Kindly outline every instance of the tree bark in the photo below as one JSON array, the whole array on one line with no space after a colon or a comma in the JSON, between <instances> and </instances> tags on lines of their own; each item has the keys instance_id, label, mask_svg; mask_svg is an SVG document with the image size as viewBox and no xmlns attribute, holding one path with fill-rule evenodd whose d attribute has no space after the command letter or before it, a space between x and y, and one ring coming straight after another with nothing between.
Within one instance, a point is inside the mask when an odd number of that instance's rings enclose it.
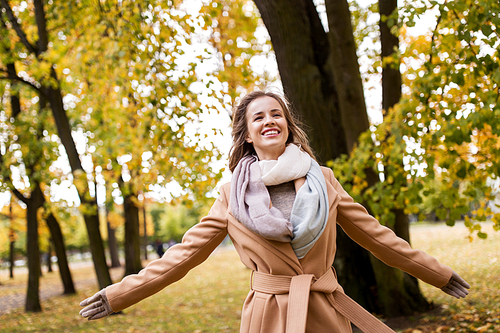
<instances>
[{"instance_id":1,"label":"tree bark","mask_svg":"<svg viewBox=\"0 0 500 333\"><path fill-rule=\"evenodd\" d=\"M9 271L9 275L10 279L13 279L14 277L13 271L14 267L14 256L15 246L14 248L15 242L15 232L13 228L14 221L13 210L13 203L14 193L13 195L12 193L11 198L9 205L9 218L10 222L9 235L9 264L10 262Z\"/></svg>"},{"instance_id":2,"label":"tree bark","mask_svg":"<svg viewBox=\"0 0 500 333\"><path fill-rule=\"evenodd\" d=\"M366 107L363 88L356 49L357 47L354 37L348 1L344 0L325 0L329 31L329 38L331 53L330 59L336 85L338 91L342 124L344 131L348 150L350 153L358 141L359 135L368 130L370 126Z\"/></svg>"},{"instance_id":3,"label":"tree bark","mask_svg":"<svg viewBox=\"0 0 500 333\"><path fill-rule=\"evenodd\" d=\"M402 80L399 68L399 61L393 65L383 65L382 70L382 107L385 112L398 103L401 97L401 92ZM397 0L379 0L379 9L381 18L379 23L381 36L381 55L382 59L392 56L399 47L399 42L398 37L392 34L388 25L384 18L390 16L397 8Z\"/></svg>"},{"instance_id":4,"label":"tree bark","mask_svg":"<svg viewBox=\"0 0 500 333\"><path fill-rule=\"evenodd\" d=\"M131 194L124 197L125 222L125 242L124 246L125 250L125 275L138 273L142 269L142 265L140 257L140 243L139 220L139 210L135 201L138 197Z\"/></svg>"},{"instance_id":5,"label":"tree bark","mask_svg":"<svg viewBox=\"0 0 500 333\"><path fill-rule=\"evenodd\" d=\"M429 310L431 305L422 295L416 278L404 272L392 270L372 256L372 263L375 268L378 284L378 288L382 291L380 301L386 315L391 316L411 315L415 312L421 312ZM379 0L380 19L379 23L381 35L381 55L383 64L382 69L382 106L384 115L388 110L396 105L400 101L402 93L402 80L398 62L390 62L384 65L384 58L392 56L399 48L399 41L397 36L391 33L391 28L387 23L386 18L397 12L397 0ZM395 221L394 225L391 227L396 234L410 243L409 224L409 219L402 209L394 209ZM387 281L394 281L388 285Z\"/></svg>"},{"instance_id":6,"label":"tree bark","mask_svg":"<svg viewBox=\"0 0 500 333\"><path fill-rule=\"evenodd\" d=\"M144 255L144 259L147 260L148 260L148 252L147 248L148 244L147 223L146 204L146 200L144 194L143 195L143 203L142 207L143 223L143 230L144 234L143 237Z\"/></svg>"},{"instance_id":7,"label":"tree bark","mask_svg":"<svg viewBox=\"0 0 500 333\"><path fill-rule=\"evenodd\" d=\"M9 236L11 237L9 251L9 264L10 262L9 271L9 275L10 279L13 279L14 277L14 272L13 274L14 268L14 257L15 241L13 240L13 236ZM10 235L12 235L13 234L13 230L10 230Z\"/></svg>"},{"instance_id":8,"label":"tree bark","mask_svg":"<svg viewBox=\"0 0 500 333\"><path fill-rule=\"evenodd\" d=\"M108 246L111 263L110 267L113 268L118 267L122 267L119 259L118 248L118 243L116 238L115 229L111 225L109 219L109 213L113 206L113 199L111 195L111 190L108 185L108 183L104 184L106 192L105 197L105 202L104 206L106 219L108 240Z\"/></svg>"},{"instance_id":9,"label":"tree bark","mask_svg":"<svg viewBox=\"0 0 500 333\"><path fill-rule=\"evenodd\" d=\"M328 37L323 27L313 2L308 0L275 1L265 0L254 0L270 35L275 52L278 66L285 93L308 129L311 145L317 155L318 160L324 163L348 152L339 106L339 97L332 71L329 63L330 49Z\"/></svg>"},{"instance_id":10,"label":"tree bark","mask_svg":"<svg viewBox=\"0 0 500 333\"><path fill-rule=\"evenodd\" d=\"M48 272L53 272L51 259L52 255L52 239L50 239L49 242L47 254L47 261L46 263Z\"/></svg>"},{"instance_id":11,"label":"tree bark","mask_svg":"<svg viewBox=\"0 0 500 333\"><path fill-rule=\"evenodd\" d=\"M111 266L109 266L113 268L117 267L121 267L121 265L118 254L118 246L115 233L115 229L111 227L109 220L107 220L108 241L108 245L111 261ZM108 214L108 210L106 210L106 215Z\"/></svg>"},{"instance_id":12,"label":"tree bark","mask_svg":"<svg viewBox=\"0 0 500 333\"><path fill-rule=\"evenodd\" d=\"M38 209L43 206L43 195L39 187L37 185L33 190L30 198L25 201L27 208L27 244L28 278L28 283L25 307L25 312L38 312L42 311L39 294L40 260L40 255L38 233L38 219L37 215Z\"/></svg>"},{"instance_id":13,"label":"tree bark","mask_svg":"<svg viewBox=\"0 0 500 333\"><path fill-rule=\"evenodd\" d=\"M70 269L69 268L63 236L59 223L53 214L50 214L47 218L46 222L49 229L52 237L51 237L58 260L57 262L62 283L63 283L64 290L63 294L67 295L76 293Z\"/></svg>"},{"instance_id":14,"label":"tree bark","mask_svg":"<svg viewBox=\"0 0 500 333\"><path fill-rule=\"evenodd\" d=\"M338 44L338 40L345 40L344 44L354 44L347 3L343 7L339 1L326 3L328 13L337 12L334 17L343 17L347 15L348 19L338 22L329 18L330 31L328 36L324 30L312 1L294 1L294 5L283 1L274 2L255 0L271 37L277 60L282 82L288 97L308 128L312 146L318 154L319 160L324 163L349 152L357 140L357 135L369 128L362 89L340 88L344 85L351 85L358 79L361 83L354 45L348 50L341 50ZM338 226L337 251L334 265L337 271L339 280L348 295L370 311L379 312L376 299L376 282L369 255L366 251L353 241ZM330 128L318 131L318 123L322 123L319 129L329 123L324 120L325 116L336 124ZM315 102L306 103L302 102L303 96L314 96ZM299 74L307 70L316 74L307 76ZM314 110L323 115L322 119L309 110ZM336 148L327 150L321 148L329 145ZM355 123L355 129L343 127ZM346 136L348 130L357 134ZM324 102L324 98L331 97L329 102ZM283 12L287 12L286 16L282 18ZM306 5L309 10L303 10Z\"/></svg>"},{"instance_id":15,"label":"tree bark","mask_svg":"<svg viewBox=\"0 0 500 333\"><path fill-rule=\"evenodd\" d=\"M38 232L38 218L37 213L39 208L43 207L43 194L40 189L38 182L34 181L35 185L34 189L31 192L31 196L27 198L15 188L11 189L13 194L27 206L26 220L27 222L27 230L26 243L28 267L28 281L25 308L25 312L38 312L42 311L39 294L39 279L41 274L40 255Z\"/></svg>"},{"instance_id":16,"label":"tree bark","mask_svg":"<svg viewBox=\"0 0 500 333\"><path fill-rule=\"evenodd\" d=\"M142 269L140 245L140 237L139 208L137 204L137 195L130 190L120 177L119 183L124 200L125 233L125 240L124 244L125 256L125 271L124 275L136 274Z\"/></svg>"},{"instance_id":17,"label":"tree bark","mask_svg":"<svg viewBox=\"0 0 500 333\"><path fill-rule=\"evenodd\" d=\"M15 188L11 188L12 193L20 200L26 204L27 208L27 213L26 217L27 225L27 234L26 238L27 246L28 276L28 282L25 306L25 312L38 312L42 311L39 295L39 279L41 275L40 254L38 232L38 218L37 213L39 208L43 207L43 194L39 186L39 181L33 178L34 164L38 162L38 156L33 157L33 164L29 164L25 162L26 173L34 187L29 198L26 197ZM21 111L20 100L18 94L12 94L11 99L12 115L15 120ZM14 64L9 64L8 70L16 72ZM29 152L33 154L39 154L39 152ZM6 7L3 1L2 6ZM41 99L40 103L44 102Z\"/></svg>"},{"instance_id":18,"label":"tree bark","mask_svg":"<svg viewBox=\"0 0 500 333\"><path fill-rule=\"evenodd\" d=\"M83 185L82 188L77 188L80 200L82 205L87 206L83 215L88 235L90 248L100 290L113 283L112 282L107 265L102 238L99 227L99 221L97 203L95 197L92 198L89 193L89 187L85 177L85 181L79 182ZM63 107L62 96L59 88L45 87L44 91L49 100L51 108L61 142L65 148L75 178L85 176L74 141L72 137L68 118ZM55 71L52 70L52 77L59 83Z\"/></svg>"}]
</instances>

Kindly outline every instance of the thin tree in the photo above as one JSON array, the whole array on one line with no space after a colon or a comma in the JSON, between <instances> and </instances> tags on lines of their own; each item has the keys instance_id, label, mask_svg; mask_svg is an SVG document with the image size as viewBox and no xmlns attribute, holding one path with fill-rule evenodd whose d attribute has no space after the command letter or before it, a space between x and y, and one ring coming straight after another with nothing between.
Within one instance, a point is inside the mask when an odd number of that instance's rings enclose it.
<instances>
[{"instance_id":1,"label":"thin tree","mask_svg":"<svg viewBox=\"0 0 500 333\"><path fill-rule=\"evenodd\" d=\"M64 106L60 84L57 74L52 64L49 63L48 77L40 79L37 83L22 78L14 71L6 71L7 75L3 78L14 82L21 82L40 92L45 96L50 106L60 139L66 151L73 174L78 184L77 188L81 203L85 208L84 218L87 229L93 261L99 285L102 288L112 283L107 266L102 239L99 228L99 223L96 198L89 195L89 187L86 181L86 177L72 136L69 121ZM18 37L25 53L33 56L40 63L48 63L43 59L43 55L48 49L49 36L47 30L47 24L43 0L34 0L34 9L38 39L35 44L30 42L7 0L1 0L2 7L10 25ZM10 54L11 57L16 58L17 54ZM20 44L15 46L19 48Z\"/></svg>"}]
</instances>

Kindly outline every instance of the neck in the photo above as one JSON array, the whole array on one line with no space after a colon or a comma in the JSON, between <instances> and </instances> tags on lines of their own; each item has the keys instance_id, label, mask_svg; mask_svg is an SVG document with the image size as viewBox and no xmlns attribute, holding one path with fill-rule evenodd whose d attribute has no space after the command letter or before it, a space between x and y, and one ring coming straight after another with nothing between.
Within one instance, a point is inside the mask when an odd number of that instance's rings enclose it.
<instances>
[{"instance_id":1,"label":"neck","mask_svg":"<svg viewBox=\"0 0 500 333\"><path fill-rule=\"evenodd\" d=\"M277 160L284 152L286 147L281 147L277 149L268 149L264 150L256 149L256 152L258 157L260 161L267 160Z\"/></svg>"}]
</instances>

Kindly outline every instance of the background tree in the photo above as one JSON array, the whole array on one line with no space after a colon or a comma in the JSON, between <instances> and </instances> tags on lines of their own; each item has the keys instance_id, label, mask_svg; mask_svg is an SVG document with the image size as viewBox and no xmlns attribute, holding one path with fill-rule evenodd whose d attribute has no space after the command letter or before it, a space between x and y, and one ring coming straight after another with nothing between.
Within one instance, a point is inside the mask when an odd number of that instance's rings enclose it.
<instances>
[{"instance_id":1,"label":"background tree","mask_svg":"<svg viewBox=\"0 0 500 333\"><path fill-rule=\"evenodd\" d=\"M245 91L250 91L257 87L263 88L276 80L272 73L261 64L273 62L274 54L271 50L270 41L262 21L253 1L247 0L237 0L235 1L205 1L201 9L206 29L209 35L207 42L213 49L212 61L215 60L217 69L213 74L215 79L222 85L222 107L227 110L231 110L235 101Z\"/></svg>"},{"instance_id":2,"label":"background tree","mask_svg":"<svg viewBox=\"0 0 500 333\"><path fill-rule=\"evenodd\" d=\"M27 206L26 218L27 231L26 244L28 263L28 284L25 310L31 312L37 312L41 311L39 295L39 279L41 271L40 262L39 231L39 213L45 201L41 187L41 183L47 178L43 165L54 160L53 145L50 141L44 140L43 133L45 126L43 120L43 115L45 103L41 102L34 105L28 101L24 106L27 110L22 114L22 101L19 92L10 92L11 122L7 134L4 149L5 153L0 154L0 164L3 182L7 183L13 194ZM20 173L17 182L22 184L21 188L15 187L11 169L14 165ZM27 132L31 135L22 135ZM2 102L2 107L6 106Z\"/></svg>"},{"instance_id":3,"label":"background tree","mask_svg":"<svg viewBox=\"0 0 500 333\"><path fill-rule=\"evenodd\" d=\"M7 0L2 0L2 22L7 29L2 29L4 48L2 55L2 71L5 75L1 78L14 82L20 82L40 92L41 98L45 99L50 106L61 143L64 145L72 171L76 179L82 178L77 188L82 206L89 206L82 211L88 232L89 240L92 244L91 250L97 277L101 288L112 283L107 268L99 225L96 200L90 196L85 174L71 133L71 129L64 105L59 76L55 67L65 52L67 46L57 36L49 35L47 31L54 31L53 27L59 26L61 17L67 17L73 8L67 4L60 5L51 3L48 7L48 15L42 0L37 0L25 9L24 2L16 3L12 6ZM3 58L9 59L7 63L23 63L23 78L18 75L20 73L9 68L5 68ZM52 44L49 50L49 39Z\"/></svg>"},{"instance_id":4,"label":"background tree","mask_svg":"<svg viewBox=\"0 0 500 333\"><path fill-rule=\"evenodd\" d=\"M9 266L9 275L10 279L14 279L14 263L17 252L21 252L16 249L16 242L19 238L19 233L26 233L26 226L24 222L26 219L26 213L24 208L20 206L14 195L11 195L9 205L5 205L0 212L0 218L2 221L0 248L0 257L8 258Z\"/></svg>"},{"instance_id":5,"label":"background tree","mask_svg":"<svg viewBox=\"0 0 500 333\"><path fill-rule=\"evenodd\" d=\"M152 185L165 186L173 182L178 182L186 198L206 198L205 194L213 189L219 176L208 164L216 160L219 151L200 139L207 135L200 130L197 115L201 110L200 88L195 85L201 80L194 64L180 60L188 48L190 35L201 21L191 17L171 2L150 1L146 3L109 3L47 4L37 1L33 3L2 1L5 41L9 41L3 53L8 63L23 64L23 71L12 71L5 65L3 80L28 86L46 96L56 121L59 137L66 150L73 173L73 181L80 196L80 210L84 216L99 283L102 288L110 282L105 260L99 228L95 190L96 178L93 174L97 167L110 172L108 182L117 183L121 176L121 191L129 211L125 215L130 221L127 235L132 237L126 243L133 246L139 241L137 194L143 189L146 193ZM137 250L127 252L133 267L128 271L135 272L141 267ZM84 137L87 142L84 149L78 150L71 135Z\"/></svg>"},{"instance_id":6,"label":"background tree","mask_svg":"<svg viewBox=\"0 0 500 333\"><path fill-rule=\"evenodd\" d=\"M148 191L151 185L164 186L171 182L177 182L184 191L189 191L195 198L203 198L215 185L219 175L212 171L208 163L217 159L218 151L210 145L204 146L200 140L202 134L192 131L198 120L201 106L195 86L198 80L196 63L183 64L181 57L190 41L190 33L194 27L193 18L188 15L181 15L175 6L159 6L143 7L144 4L126 3L116 6L103 6L95 17L95 24L103 33L98 43L92 38L79 41L80 45L71 55L82 60L77 66L67 63L67 72L78 79L75 108L81 112L81 121L79 125L86 137L88 150L92 153L92 164L101 166L103 176L110 177L105 181L118 184L124 202L126 274L136 273L141 269L140 254L140 236L139 227L141 203L138 199L139 193ZM111 70L116 74L111 78L91 74Z\"/></svg>"}]
</instances>

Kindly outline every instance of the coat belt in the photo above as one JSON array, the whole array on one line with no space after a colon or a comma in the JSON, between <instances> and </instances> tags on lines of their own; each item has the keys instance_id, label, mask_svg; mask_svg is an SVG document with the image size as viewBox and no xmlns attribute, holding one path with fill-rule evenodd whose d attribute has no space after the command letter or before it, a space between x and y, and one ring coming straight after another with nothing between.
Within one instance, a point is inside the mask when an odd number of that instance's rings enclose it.
<instances>
[{"instance_id":1,"label":"coat belt","mask_svg":"<svg viewBox=\"0 0 500 333\"><path fill-rule=\"evenodd\" d=\"M306 328L306 324L310 292L320 292L331 295L333 297L327 297L334 308L365 333L394 333L394 331L384 324L340 290L333 268L331 268L317 280L313 274L303 274L295 276L275 275L253 271L253 278L252 289L258 292L275 295L282 294L289 294L287 314L286 333L304 333Z\"/></svg>"}]
</instances>

